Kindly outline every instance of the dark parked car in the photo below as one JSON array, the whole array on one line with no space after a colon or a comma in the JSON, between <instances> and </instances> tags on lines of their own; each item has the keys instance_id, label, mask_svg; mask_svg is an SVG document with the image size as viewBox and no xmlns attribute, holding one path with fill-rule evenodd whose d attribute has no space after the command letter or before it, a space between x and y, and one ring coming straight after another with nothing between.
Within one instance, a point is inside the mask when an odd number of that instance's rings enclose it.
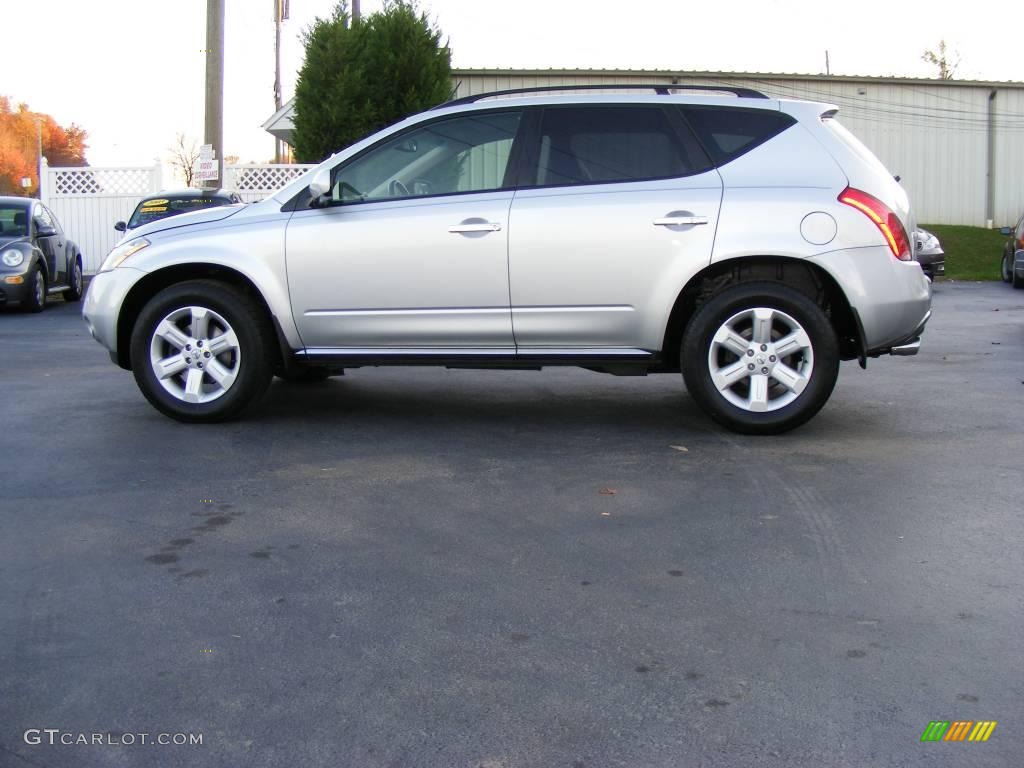
<instances>
[{"instance_id":1,"label":"dark parked car","mask_svg":"<svg viewBox=\"0 0 1024 768\"><path fill-rule=\"evenodd\" d=\"M1015 288L1024 288L1024 215L1022 215L1014 228L1004 227L1000 230L1002 234L1009 237L1004 247L1001 263L1001 275L1004 282L1011 282Z\"/></svg>"},{"instance_id":2,"label":"dark parked car","mask_svg":"<svg viewBox=\"0 0 1024 768\"><path fill-rule=\"evenodd\" d=\"M135 209L128 222L119 221L114 226L117 231L126 232L149 223L172 216L208 208L243 203L237 192L226 189L187 189L183 190L160 192L142 199Z\"/></svg>"},{"instance_id":3,"label":"dark parked car","mask_svg":"<svg viewBox=\"0 0 1024 768\"><path fill-rule=\"evenodd\" d=\"M945 255L939 239L933 234L923 229L916 229L914 237L914 255L916 260L921 266L923 271L929 278L934 280L936 276L943 276L945 272Z\"/></svg>"},{"instance_id":4,"label":"dark parked car","mask_svg":"<svg viewBox=\"0 0 1024 768\"><path fill-rule=\"evenodd\" d=\"M0 197L0 306L19 306L31 312L43 311L47 294L61 292L66 301L78 301L83 294L82 257L75 243L68 239L53 213L37 199L16 197Z\"/></svg>"}]
</instances>

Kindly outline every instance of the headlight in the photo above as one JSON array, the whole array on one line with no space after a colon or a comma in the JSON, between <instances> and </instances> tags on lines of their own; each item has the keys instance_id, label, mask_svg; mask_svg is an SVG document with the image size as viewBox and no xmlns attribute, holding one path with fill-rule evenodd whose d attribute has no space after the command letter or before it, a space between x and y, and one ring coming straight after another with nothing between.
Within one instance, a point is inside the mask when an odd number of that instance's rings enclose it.
<instances>
[{"instance_id":1,"label":"headlight","mask_svg":"<svg viewBox=\"0 0 1024 768\"><path fill-rule=\"evenodd\" d=\"M16 267L21 265L24 260L24 255L21 251L14 249L10 249L3 252L2 259L3 264L9 267Z\"/></svg>"},{"instance_id":2,"label":"headlight","mask_svg":"<svg viewBox=\"0 0 1024 768\"><path fill-rule=\"evenodd\" d=\"M142 249L150 245L150 241L145 238L140 237L115 247L106 258L100 267L99 272L104 272L112 270L116 268L128 258Z\"/></svg>"}]
</instances>

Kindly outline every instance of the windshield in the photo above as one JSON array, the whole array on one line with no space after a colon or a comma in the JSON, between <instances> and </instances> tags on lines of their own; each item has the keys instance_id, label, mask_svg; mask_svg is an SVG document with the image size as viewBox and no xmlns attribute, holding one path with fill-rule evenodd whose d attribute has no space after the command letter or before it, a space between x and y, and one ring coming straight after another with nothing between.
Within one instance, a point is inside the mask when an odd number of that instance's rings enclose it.
<instances>
[{"instance_id":1,"label":"windshield","mask_svg":"<svg viewBox=\"0 0 1024 768\"><path fill-rule=\"evenodd\" d=\"M135 210L128 224L128 228L132 229L162 219L184 213L231 204L229 199L221 197L202 197L181 199L157 198L143 201Z\"/></svg>"},{"instance_id":2,"label":"windshield","mask_svg":"<svg viewBox=\"0 0 1024 768\"><path fill-rule=\"evenodd\" d=\"M28 210L26 206L20 204L0 203L0 239L6 240L28 236Z\"/></svg>"}]
</instances>

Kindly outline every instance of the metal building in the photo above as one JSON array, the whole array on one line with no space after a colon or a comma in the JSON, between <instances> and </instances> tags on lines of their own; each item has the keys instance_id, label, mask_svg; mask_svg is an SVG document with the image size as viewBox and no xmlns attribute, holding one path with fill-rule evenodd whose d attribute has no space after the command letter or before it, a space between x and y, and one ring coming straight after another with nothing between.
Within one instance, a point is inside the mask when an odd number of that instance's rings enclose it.
<instances>
[{"instance_id":1,"label":"metal building","mask_svg":"<svg viewBox=\"0 0 1024 768\"><path fill-rule=\"evenodd\" d=\"M453 71L453 88L458 96L503 89L555 85L592 85L606 83L648 83L744 86L759 90L772 97L804 99L832 103L839 107L839 117L901 180L910 195L919 222L979 226L1013 225L1024 210L1024 183L1020 182L1024 161L1024 83L851 76L621 70L540 70L466 69ZM288 103L265 123L263 127L286 142L290 139L293 102Z\"/></svg>"}]
</instances>

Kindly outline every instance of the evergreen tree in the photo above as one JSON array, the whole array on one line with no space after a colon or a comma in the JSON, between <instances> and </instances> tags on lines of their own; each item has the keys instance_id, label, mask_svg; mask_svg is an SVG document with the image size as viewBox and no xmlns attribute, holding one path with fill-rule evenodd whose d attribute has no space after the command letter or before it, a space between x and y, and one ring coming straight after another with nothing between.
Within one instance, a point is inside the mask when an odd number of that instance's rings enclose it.
<instances>
[{"instance_id":1,"label":"evergreen tree","mask_svg":"<svg viewBox=\"0 0 1024 768\"><path fill-rule=\"evenodd\" d=\"M381 11L349 24L347 2L341 0L330 18L316 20L304 35L306 55L296 86L293 142L299 162L316 162L377 130L446 100L451 92L450 50L441 41L441 33L417 7L414 0L388 0Z\"/></svg>"}]
</instances>

